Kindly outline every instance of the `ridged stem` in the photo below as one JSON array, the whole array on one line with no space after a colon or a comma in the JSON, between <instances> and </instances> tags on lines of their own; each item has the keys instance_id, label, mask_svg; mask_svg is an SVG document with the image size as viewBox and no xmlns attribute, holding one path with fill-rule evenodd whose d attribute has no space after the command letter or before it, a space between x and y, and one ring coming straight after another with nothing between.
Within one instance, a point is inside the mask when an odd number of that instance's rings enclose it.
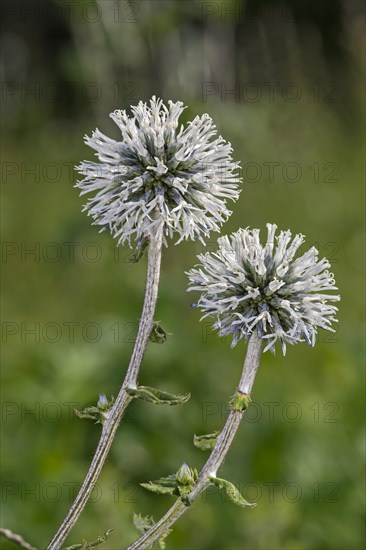
<instances>
[{"instance_id":1,"label":"ridged stem","mask_svg":"<svg viewBox=\"0 0 366 550\"><path fill-rule=\"evenodd\" d=\"M104 465L119 425L125 411L132 398L126 393L126 388L136 388L138 376L143 358L149 339L153 325L155 309L157 300L160 275L162 244L162 235L160 231L155 240L151 239L148 250L148 264L143 308L134 347L127 372L115 402L106 421L104 422L101 435L89 469L77 496L61 525L47 547L47 550L59 550L65 540L78 519L88 501Z\"/></svg>"},{"instance_id":2,"label":"ridged stem","mask_svg":"<svg viewBox=\"0 0 366 550\"><path fill-rule=\"evenodd\" d=\"M222 464L229 450L245 412L245 410L234 410L232 409L227 418L226 422L206 463L200 472L196 482L186 501L178 499L163 517L157 522L131 546L126 550L142 550L150 548L153 544L166 534L175 522L188 510L190 506L205 489L210 485L209 476L216 476L216 472ZM237 389L237 393L250 396L255 378L259 367L262 350L262 340L258 337L256 333L253 333L249 341L247 352L240 381Z\"/></svg>"}]
</instances>

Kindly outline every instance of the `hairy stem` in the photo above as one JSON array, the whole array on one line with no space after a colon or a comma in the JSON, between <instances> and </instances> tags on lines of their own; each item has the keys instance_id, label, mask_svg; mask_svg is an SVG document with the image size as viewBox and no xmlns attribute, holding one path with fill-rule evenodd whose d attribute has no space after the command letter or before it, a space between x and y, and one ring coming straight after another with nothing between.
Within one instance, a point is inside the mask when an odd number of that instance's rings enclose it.
<instances>
[{"instance_id":1,"label":"hairy stem","mask_svg":"<svg viewBox=\"0 0 366 550\"><path fill-rule=\"evenodd\" d=\"M216 472L222 464L229 450L244 414L244 411L231 410L227 418L226 422L206 463L200 472L198 479L188 497L187 503L178 499L163 517L157 522L142 536L132 545L127 550L141 550L149 548L164 535L179 518L208 486L210 484L209 477L216 476ZM262 342L254 332L249 341L247 352L237 392L250 396L257 371L259 366L262 349Z\"/></svg>"},{"instance_id":2,"label":"hairy stem","mask_svg":"<svg viewBox=\"0 0 366 550\"><path fill-rule=\"evenodd\" d=\"M15 543L16 544L20 547L26 550L37 550L37 549L27 542L25 541L21 535L15 533L8 529L4 529L0 528L0 535L7 539L8 540Z\"/></svg>"},{"instance_id":3,"label":"hairy stem","mask_svg":"<svg viewBox=\"0 0 366 550\"><path fill-rule=\"evenodd\" d=\"M58 550L65 540L78 519L91 494L104 465L119 425L125 410L132 399L126 392L126 388L136 388L140 367L151 332L153 324L159 284L162 246L162 235L159 231L159 236L150 241L148 252L148 262L145 293L142 313L135 343L126 375L107 420L104 422L100 439L87 474L76 498L61 525L49 544L46 550Z\"/></svg>"}]
</instances>

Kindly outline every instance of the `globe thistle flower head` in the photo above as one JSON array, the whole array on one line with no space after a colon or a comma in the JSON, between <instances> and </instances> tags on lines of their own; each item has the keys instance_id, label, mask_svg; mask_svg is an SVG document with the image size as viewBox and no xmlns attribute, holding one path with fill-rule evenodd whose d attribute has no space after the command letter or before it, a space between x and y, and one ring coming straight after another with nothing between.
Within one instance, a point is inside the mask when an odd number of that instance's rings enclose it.
<instances>
[{"instance_id":1,"label":"globe thistle flower head","mask_svg":"<svg viewBox=\"0 0 366 550\"><path fill-rule=\"evenodd\" d=\"M286 351L286 345L304 341L314 346L318 327L334 332L331 325L337 321L334 317L338 308L328 303L339 301L340 297L329 292L337 289L333 275L328 270L330 265L327 259L318 260L318 250L314 247L295 259L296 254L304 241L304 235L298 234L292 240L291 231L283 231L275 238L277 226L273 224L267 224L268 234L265 245L260 244L260 229L241 229L231 235L219 238L217 252L198 255L201 264L188 272L190 283L189 290L196 290L202 292L197 305L205 314L202 319L208 316L217 317L213 327L219 330L219 336L233 335L232 347L243 337L248 340L254 330L267 342L264 351L270 349L274 351L276 341L281 342L284 355Z\"/></svg>"},{"instance_id":2,"label":"globe thistle flower head","mask_svg":"<svg viewBox=\"0 0 366 550\"><path fill-rule=\"evenodd\" d=\"M219 231L220 226L231 214L226 205L227 199L236 200L239 195L238 184L241 180L236 171L240 164L232 161L232 146L221 137L217 137L216 127L208 114L198 116L185 127L179 124L179 118L185 108L181 102L168 101L168 106L154 96L149 105L140 101L137 106L131 107L132 115L128 115L125 110L117 110L110 115L121 131L121 141L115 141L96 129L91 137L85 136L85 143L95 150L99 162L84 161L75 168L85 177L75 185L81 189L81 194L94 193L84 207L97 225L110 230L121 244L136 239L139 243L163 230L164 240L176 233L180 240L207 237L211 231Z\"/></svg>"}]
</instances>

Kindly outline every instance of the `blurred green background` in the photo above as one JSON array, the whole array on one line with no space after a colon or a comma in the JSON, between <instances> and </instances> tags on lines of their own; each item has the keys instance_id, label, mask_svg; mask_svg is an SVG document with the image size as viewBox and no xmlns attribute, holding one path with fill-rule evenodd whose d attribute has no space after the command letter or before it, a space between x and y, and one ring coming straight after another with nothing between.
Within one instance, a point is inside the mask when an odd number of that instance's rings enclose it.
<instances>
[{"instance_id":1,"label":"blurred green background","mask_svg":"<svg viewBox=\"0 0 366 550\"><path fill-rule=\"evenodd\" d=\"M2 272L4 289L2 311L2 525L23 534L35 546L44 547L63 518L86 471L101 427L73 416L73 408L94 404L100 392L116 395L128 363L142 303L146 263L128 264L129 249L117 248L111 236L90 225L75 187L74 164L94 156L82 139L96 127L117 140L118 131L107 114L155 95L187 103L184 121L208 111L224 138L232 142L236 160L241 160L245 184L223 233L248 226L264 228L267 221L306 235L309 247L315 243L331 263L340 292L339 330L333 336L321 332L315 350L303 344L289 348L286 358L265 354L253 394L254 401L221 472L258 505L254 510L243 510L226 501L210 489L178 523L167 540L167 548L193 550L362 550L363 546L364 481L363 273L364 169L362 160L363 84L363 1L299 2L112 1L34 2L2 1ZM193 447L192 436L216 430L224 423L227 401L238 381L245 350L243 342L231 351L229 341L220 340L189 306L195 298L186 292L186 270L191 268L203 246L190 242L164 249L160 295L156 316L171 335L165 345L149 344L139 382L175 392L192 392L191 402L181 407L161 408L141 402L131 404L94 495L69 538L68 544L94 539L109 528L115 528L104 548L123 549L138 536L132 521L133 511L160 517L171 503L170 497L151 495L138 484L176 471L183 461L200 469L207 455ZM212 248L218 235L212 235L207 248Z\"/></svg>"}]
</instances>

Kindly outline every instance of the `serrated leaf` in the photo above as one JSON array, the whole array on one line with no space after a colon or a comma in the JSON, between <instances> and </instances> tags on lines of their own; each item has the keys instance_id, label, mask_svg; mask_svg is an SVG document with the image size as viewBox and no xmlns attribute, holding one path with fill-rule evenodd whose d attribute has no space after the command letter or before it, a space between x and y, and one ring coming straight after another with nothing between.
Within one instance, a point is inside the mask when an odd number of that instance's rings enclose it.
<instances>
[{"instance_id":1,"label":"serrated leaf","mask_svg":"<svg viewBox=\"0 0 366 550\"><path fill-rule=\"evenodd\" d=\"M135 526L142 535L146 533L155 523L155 522L152 516L143 516L139 514L134 513L133 520ZM158 542L160 550L165 550L166 545L164 541L166 537L170 534L172 530L168 529L166 533L160 538Z\"/></svg>"},{"instance_id":2,"label":"serrated leaf","mask_svg":"<svg viewBox=\"0 0 366 550\"><path fill-rule=\"evenodd\" d=\"M244 498L235 486L235 485L230 482L226 480L210 476L209 478L212 483L226 494L231 501L239 506L244 507L249 507L251 508L256 506L256 503L250 503L244 499Z\"/></svg>"},{"instance_id":3,"label":"serrated leaf","mask_svg":"<svg viewBox=\"0 0 366 550\"><path fill-rule=\"evenodd\" d=\"M205 451L208 450L212 450L216 443L217 439L218 436L220 432L219 431L215 431L214 433L197 436L195 433L193 440L195 446L201 450Z\"/></svg>"},{"instance_id":4,"label":"serrated leaf","mask_svg":"<svg viewBox=\"0 0 366 550\"><path fill-rule=\"evenodd\" d=\"M185 394L181 395L173 394L154 388L146 386L139 386L136 388L126 388L126 393L132 397L136 398L156 404L160 405L165 404L172 406L185 403L190 399L190 393Z\"/></svg>"},{"instance_id":5,"label":"serrated leaf","mask_svg":"<svg viewBox=\"0 0 366 550\"><path fill-rule=\"evenodd\" d=\"M143 516L139 514L134 513L133 517L133 521L135 526L140 533L143 534L151 528L154 524L154 520L152 516Z\"/></svg>"},{"instance_id":6,"label":"serrated leaf","mask_svg":"<svg viewBox=\"0 0 366 550\"><path fill-rule=\"evenodd\" d=\"M192 490L194 484L198 477L198 473L195 468L191 469L185 462L176 473L147 483L141 483L140 485L146 489L157 494L169 494L182 497L182 500L186 498Z\"/></svg>"},{"instance_id":7,"label":"serrated leaf","mask_svg":"<svg viewBox=\"0 0 366 550\"><path fill-rule=\"evenodd\" d=\"M160 479L154 481L154 483L165 486L170 487L175 487L176 483L176 476L173 474L170 475L165 477L158 478Z\"/></svg>"},{"instance_id":8,"label":"serrated leaf","mask_svg":"<svg viewBox=\"0 0 366 550\"><path fill-rule=\"evenodd\" d=\"M99 418L100 411L95 407L88 407L81 411L77 409L74 409L75 414L80 418L83 419L92 419L97 421L98 422L100 421Z\"/></svg>"},{"instance_id":9,"label":"serrated leaf","mask_svg":"<svg viewBox=\"0 0 366 550\"><path fill-rule=\"evenodd\" d=\"M74 409L75 414L80 418L85 419L83 418L95 420L97 424L98 423L103 423L108 417L108 412L112 407L114 403L114 397L112 396L110 401L108 401L105 395L101 394L98 401L97 406L90 406L85 408L81 411L77 409Z\"/></svg>"},{"instance_id":10,"label":"serrated leaf","mask_svg":"<svg viewBox=\"0 0 366 550\"><path fill-rule=\"evenodd\" d=\"M175 494L176 490L176 487L166 486L161 485L153 482L149 482L147 483L141 483L140 485L144 488L156 494Z\"/></svg>"},{"instance_id":11,"label":"serrated leaf","mask_svg":"<svg viewBox=\"0 0 366 550\"><path fill-rule=\"evenodd\" d=\"M108 536L112 533L113 529L110 529L104 533L104 535L98 537L95 541L91 542L90 543L85 540L84 539L82 543L73 545L65 548L62 550L88 550L97 546L101 544L107 540Z\"/></svg>"}]
</instances>

